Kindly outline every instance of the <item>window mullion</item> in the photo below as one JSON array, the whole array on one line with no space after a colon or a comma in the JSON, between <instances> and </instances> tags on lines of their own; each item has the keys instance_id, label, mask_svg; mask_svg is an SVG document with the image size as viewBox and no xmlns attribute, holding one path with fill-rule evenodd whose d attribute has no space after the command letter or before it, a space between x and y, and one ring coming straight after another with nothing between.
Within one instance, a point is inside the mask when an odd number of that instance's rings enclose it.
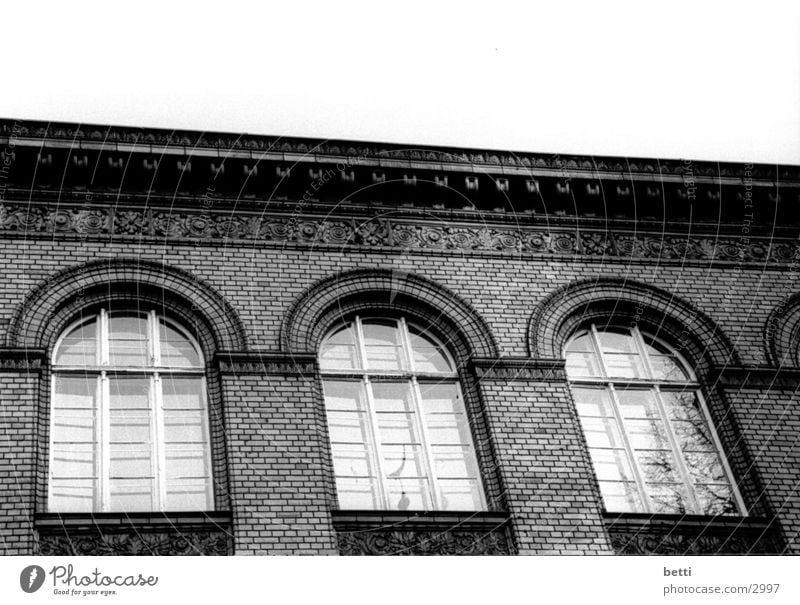
<instances>
[{"instance_id":1,"label":"window mullion","mask_svg":"<svg viewBox=\"0 0 800 605\"><path fill-rule=\"evenodd\" d=\"M162 388L162 379L157 371L150 377L151 404L153 411L153 417L154 431L151 446L152 456L156 465L154 481L154 493L156 500L155 510L162 511L166 509L167 497L166 493L165 434Z\"/></svg>"},{"instance_id":2,"label":"window mullion","mask_svg":"<svg viewBox=\"0 0 800 605\"><path fill-rule=\"evenodd\" d=\"M628 437L621 411L615 387L613 383L609 382L605 384L608 389L611 396L610 398L616 422L622 438L624 447L628 456L637 486L639 490L643 505L645 506L647 512L653 512L654 508L645 484L644 476L639 464L633 447Z\"/></svg>"},{"instance_id":3,"label":"window mullion","mask_svg":"<svg viewBox=\"0 0 800 605\"><path fill-rule=\"evenodd\" d=\"M110 387L107 372L103 371L100 375L97 387L99 391L99 406L100 416L99 420L98 449L100 456L100 472L98 478L101 498L100 511L107 512L111 510L110 501L110 465Z\"/></svg>"},{"instance_id":4,"label":"window mullion","mask_svg":"<svg viewBox=\"0 0 800 605\"><path fill-rule=\"evenodd\" d=\"M365 375L361 383L366 393L368 419L368 423L371 440L373 444L373 460L378 477L378 484L380 495L384 508L390 509L389 493L386 475L383 467L382 454L382 447L379 435L379 430L377 416L374 403L374 397L372 391L372 386L369 377Z\"/></svg>"},{"instance_id":5,"label":"window mullion","mask_svg":"<svg viewBox=\"0 0 800 605\"><path fill-rule=\"evenodd\" d=\"M434 472L432 449L422 406L422 399L418 381L415 376L411 380L412 402L414 406L417 419L417 424L423 448L424 463L429 478L428 482L431 489L431 504L433 509L441 508L443 500L439 484Z\"/></svg>"},{"instance_id":6,"label":"window mullion","mask_svg":"<svg viewBox=\"0 0 800 605\"><path fill-rule=\"evenodd\" d=\"M148 313L148 321L149 331L148 338L149 355L151 365L158 367L161 366L161 359L160 342L158 326L158 320L155 309Z\"/></svg>"},{"instance_id":7,"label":"window mullion","mask_svg":"<svg viewBox=\"0 0 800 605\"><path fill-rule=\"evenodd\" d=\"M108 365L109 361L109 322L108 315L105 309L103 307L100 311L97 334L98 341L97 345L98 365Z\"/></svg>"}]
</instances>

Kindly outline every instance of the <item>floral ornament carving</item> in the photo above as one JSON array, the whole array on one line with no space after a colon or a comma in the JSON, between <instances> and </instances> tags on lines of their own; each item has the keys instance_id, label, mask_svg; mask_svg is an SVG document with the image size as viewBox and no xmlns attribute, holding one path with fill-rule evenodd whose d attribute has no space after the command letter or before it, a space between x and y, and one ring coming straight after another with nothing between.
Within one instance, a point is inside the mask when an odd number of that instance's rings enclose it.
<instances>
[{"instance_id":1,"label":"floral ornament carving","mask_svg":"<svg viewBox=\"0 0 800 605\"><path fill-rule=\"evenodd\" d=\"M612 546L617 554L630 555L704 555L727 554L760 554L777 553L775 546L768 537L757 536L753 537L722 535L690 535L671 533L661 535L649 533L633 532L611 532L611 540Z\"/></svg>"},{"instance_id":2,"label":"floral ornament carving","mask_svg":"<svg viewBox=\"0 0 800 605\"><path fill-rule=\"evenodd\" d=\"M489 531L395 531L373 530L354 532L338 532L337 541L340 554L346 556L375 555L513 555L505 530Z\"/></svg>"},{"instance_id":3,"label":"floral ornament carving","mask_svg":"<svg viewBox=\"0 0 800 605\"><path fill-rule=\"evenodd\" d=\"M71 535L61 534L40 534L38 544L39 554L46 556L77 556L132 555L137 556L156 555L160 556L173 555L225 555L232 554L228 536L223 532L201 532L197 531L185 532L156 532L136 531L132 532L87 533L77 532Z\"/></svg>"},{"instance_id":4,"label":"floral ornament carving","mask_svg":"<svg viewBox=\"0 0 800 605\"><path fill-rule=\"evenodd\" d=\"M254 214L206 213L179 210L168 212L83 207L47 209L42 206L0 204L0 232L21 233L32 236L38 233L95 236L110 234L117 236L202 239L212 241L248 240L253 241L373 247L390 246L406 249L418 249L518 253L526 255L557 255L611 258L629 258L791 264L800 259L800 248L796 242L750 237L746 242L735 236L701 235L681 236L677 235L655 236L599 231L553 231L541 226L519 227L490 226L475 228L420 221L418 225L407 218L398 224L389 219L375 218L357 224L353 221L271 216L267 217Z\"/></svg>"}]
</instances>

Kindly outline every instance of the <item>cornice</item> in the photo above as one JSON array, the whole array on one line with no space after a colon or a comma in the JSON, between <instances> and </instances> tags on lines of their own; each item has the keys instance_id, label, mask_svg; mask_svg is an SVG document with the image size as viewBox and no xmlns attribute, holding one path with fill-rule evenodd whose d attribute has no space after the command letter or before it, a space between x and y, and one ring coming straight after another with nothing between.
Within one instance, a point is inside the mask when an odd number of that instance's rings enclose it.
<instances>
[{"instance_id":1,"label":"cornice","mask_svg":"<svg viewBox=\"0 0 800 605\"><path fill-rule=\"evenodd\" d=\"M0 203L0 236L87 238L142 241L146 240L230 245L237 242L253 245L291 244L341 249L362 248L394 248L405 252L436 251L463 254L477 252L503 253L522 257L584 257L606 260L650 259L668 261L715 263L794 266L800 258L800 247L796 239L706 234L693 235L674 233L649 234L628 230L549 228L545 225L497 225L463 222L434 222L429 219L352 217L290 216L251 212L221 212L69 206L54 207L17 203Z\"/></svg>"},{"instance_id":2,"label":"cornice","mask_svg":"<svg viewBox=\"0 0 800 605\"><path fill-rule=\"evenodd\" d=\"M250 375L274 375L316 377L317 365L316 355L310 353L290 354L279 352L255 351L240 352L228 351L220 351L215 355L221 374Z\"/></svg>"},{"instance_id":3,"label":"cornice","mask_svg":"<svg viewBox=\"0 0 800 605\"><path fill-rule=\"evenodd\" d=\"M716 372L715 378L717 383L724 388L741 388L754 387L772 389L790 389L794 390L800 388L800 368L788 367L758 366L728 366Z\"/></svg>"}]
</instances>

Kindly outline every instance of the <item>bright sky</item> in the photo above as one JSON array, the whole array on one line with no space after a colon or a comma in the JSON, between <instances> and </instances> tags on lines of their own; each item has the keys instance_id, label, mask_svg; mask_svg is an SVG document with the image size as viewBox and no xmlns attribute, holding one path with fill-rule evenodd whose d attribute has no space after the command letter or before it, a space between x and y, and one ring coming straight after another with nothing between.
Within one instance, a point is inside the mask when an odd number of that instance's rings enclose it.
<instances>
[{"instance_id":1,"label":"bright sky","mask_svg":"<svg viewBox=\"0 0 800 605\"><path fill-rule=\"evenodd\" d=\"M393 4L339 0L315 4L294 0L279 3L138 1L123 8L111 2L7 2L0 10L4 51L0 57L0 116L17 118L490 148L519 151L800 163L800 2L718 2L671 0L667 2L513 2L494 0L479 3L405 0Z\"/></svg>"}]
</instances>

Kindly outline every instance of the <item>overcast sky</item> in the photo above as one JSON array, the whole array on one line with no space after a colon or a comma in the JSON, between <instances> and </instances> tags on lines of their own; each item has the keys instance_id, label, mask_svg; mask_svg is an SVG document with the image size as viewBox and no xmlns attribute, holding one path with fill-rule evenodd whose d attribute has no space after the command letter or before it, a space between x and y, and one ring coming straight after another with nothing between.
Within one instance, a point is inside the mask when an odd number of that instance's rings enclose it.
<instances>
[{"instance_id":1,"label":"overcast sky","mask_svg":"<svg viewBox=\"0 0 800 605\"><path fill-rule=\"evenodd\" d=\"M1 117L397 142L544 152L730 160L800 164L800 2L621 2L447 2L402 0L391 9L374 2L279 3L138 1L127 9L107 3L25 1L4 4L0 10L3 38L0 60L0 113Z\"/></svg>"}]
</instances>

